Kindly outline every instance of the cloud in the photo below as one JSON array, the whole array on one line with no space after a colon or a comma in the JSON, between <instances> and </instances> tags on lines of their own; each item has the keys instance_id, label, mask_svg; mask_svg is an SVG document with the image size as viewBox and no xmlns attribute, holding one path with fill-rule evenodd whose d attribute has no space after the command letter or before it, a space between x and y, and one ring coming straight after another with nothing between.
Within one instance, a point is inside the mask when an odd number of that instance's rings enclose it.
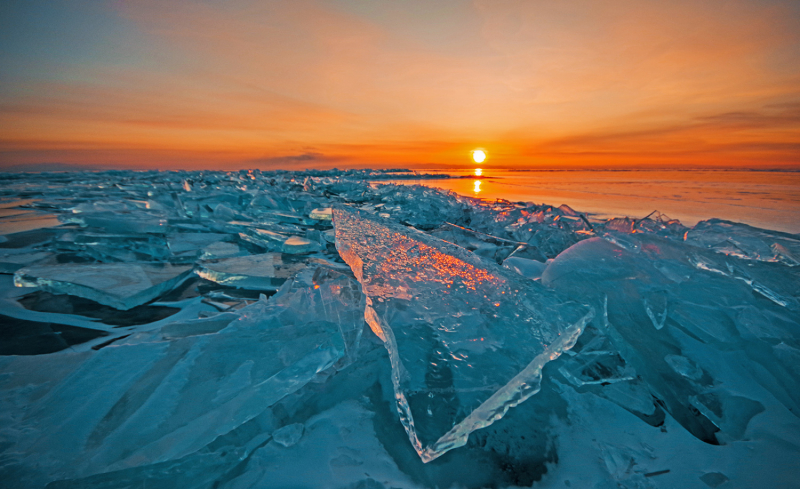
<instances>
[{"instance_id":1,"label":"cloud","mask_svg":"<svg viewBox=\"0 0 800 489\"><path fill-rule=\"evenodd\" d=\"M705 116L697 117L696 121L707 126L723 128L752 129L793 129L800 132L800 103L787 103L783 104L772 104L759 111L737 112L727 112Z\"/></svg>"},{"instance_id":2,"label":"cloud","mask_svg":"<svg viewBox=\"0 0 800 489\"><path fill-rule=\"evenodd\" d=\"M305 152L307 153L251 159L248 163L260 168L269 167L285 168L311 164L316 168L323 164L330 162L331 158L327 158L324 154L316 152Z\"/></svg>"}]
</instances>

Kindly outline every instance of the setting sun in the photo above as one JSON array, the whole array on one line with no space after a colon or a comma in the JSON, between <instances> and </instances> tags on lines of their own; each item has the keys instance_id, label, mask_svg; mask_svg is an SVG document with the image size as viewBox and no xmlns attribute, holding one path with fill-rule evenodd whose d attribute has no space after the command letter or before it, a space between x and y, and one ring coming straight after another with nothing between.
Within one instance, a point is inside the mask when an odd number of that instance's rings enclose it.
<instances>
[{"instance_id":1,"label":"setting sun","mask_svg":"<svg viewBox=\"0 0 800 489\"><path fill-rule=\"evenodd\" d=\"M480 163L484 161L486 157L486 155L484 151L480 150L477 150L473 151L473 159L476 163Z\"/></svg>"}]
</instances>

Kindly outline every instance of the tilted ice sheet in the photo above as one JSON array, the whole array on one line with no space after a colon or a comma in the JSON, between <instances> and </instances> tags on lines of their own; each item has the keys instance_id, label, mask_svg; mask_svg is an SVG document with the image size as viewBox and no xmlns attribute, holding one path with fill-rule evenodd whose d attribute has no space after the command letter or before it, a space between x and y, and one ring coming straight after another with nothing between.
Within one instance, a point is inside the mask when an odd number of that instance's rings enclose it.
<instances>
[{"instance_id":1,"label":"tilted ice sheet","mask_svg":"<svg viewBox=\"0 0 800 489\"><path fill-rule=\"evenodd\" d=\"M15 275L15 284L19 287L37 287L56 294L68 294L92 300L122 310L127 310L150 301L176 286L188 277L191 271L190 267L145 263L109 263L107 264L65 264L34 266L19 269Z\"/></svg>"},{"instance_id":2,"label":"tilted ice sheet","mask_svg":"<svg viewBox=\"0 0 800 489\"><path fill-rule=\"evenodd\" d=\"M494 265L459 247L406 227L351 208L338 207L333 210L337 249L361 283L366 297L365 318L375 333L384 341L392 362L393 382L399 414L411 441L423 461L431 461L451 449L464 445L471 432L489 425L500 418L511 408L538 392L542 366L572 346L593 313L590 307L563 300L537 283L523 279Z\"/></svg>"}]
</instances>

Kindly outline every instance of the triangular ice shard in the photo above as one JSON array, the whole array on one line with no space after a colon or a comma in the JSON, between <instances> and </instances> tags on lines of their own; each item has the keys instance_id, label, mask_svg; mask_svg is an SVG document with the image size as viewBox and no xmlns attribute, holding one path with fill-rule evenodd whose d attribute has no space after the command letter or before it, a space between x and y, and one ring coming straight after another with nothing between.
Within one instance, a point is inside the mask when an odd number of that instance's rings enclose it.
<instances>
[{"instance_id":1,"label":"triangular ice shard","mask_svg":"<svg viewBox=\"0 0 800 489\"><path fill-rule=\"evenodd\" d=\"M345 207L337 207L333 211L337 248L360 282L366 297L365 318L373 330L384 342L390 354L398 412L411 441L423 461L431 461L449 450L465 444L469 433L489 425L539 390L542 366L572 346L593 313L591 307L563 300L537 282L523 279L457 246L370 214Z\"/></svg>"}]
</instances>

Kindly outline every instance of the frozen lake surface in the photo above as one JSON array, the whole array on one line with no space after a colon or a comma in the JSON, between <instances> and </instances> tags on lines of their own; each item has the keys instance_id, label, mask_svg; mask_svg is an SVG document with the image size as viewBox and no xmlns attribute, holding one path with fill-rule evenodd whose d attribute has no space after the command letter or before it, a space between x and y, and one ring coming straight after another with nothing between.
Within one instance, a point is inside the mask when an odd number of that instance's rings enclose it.
<instances>
[{"instance_id":1,"label":"frozen lake surface","mask_svg":"<svg viewBox=\"0 0 800 489\"><path fill-rule=\"evenodd\" d=\"M462 195L491 199L501 198L513 201L529 201L554 205L565 204L600 218L611 218L619 216L644 217L655 209L688 225L693 225L700 221L712 218L725 219L764 228L796 233L800 231L800 171L716 170L549 170L513 171L497 169L481 169L476 176L476 169L447 172L453 175L469 177L465 179L405 181L453 190Z\"/></svg>"},{"instance_id":2,"label":"frozen lake surface","mask_svg":"<svg viewBox=\"0 0 800 489\"><path fill-rule=\"evenodd\" d=\"M680 223L643 204L642 211L609 215L614 208L632 209L626 195L641 204L650 190L623 191L606 181L603 208L545 204L547 195L490 202L424 186L377 183L418 178L404 171L136 172L0 174L0 477L8 488L217 488L310 487L363 489L449 487L746 488L795 486L800 448L800 236L712 217L716 207L701 208L702 191L694 189L695 218ZM597 194L596 188L575 181L553 191ZM485 180L478 195L491 197L492 185L515 185L508 180ZM473 185L475 178L420 181L451 186ZM530 196L530 181L517 181Z\"/></svg>"}]
</instances>

